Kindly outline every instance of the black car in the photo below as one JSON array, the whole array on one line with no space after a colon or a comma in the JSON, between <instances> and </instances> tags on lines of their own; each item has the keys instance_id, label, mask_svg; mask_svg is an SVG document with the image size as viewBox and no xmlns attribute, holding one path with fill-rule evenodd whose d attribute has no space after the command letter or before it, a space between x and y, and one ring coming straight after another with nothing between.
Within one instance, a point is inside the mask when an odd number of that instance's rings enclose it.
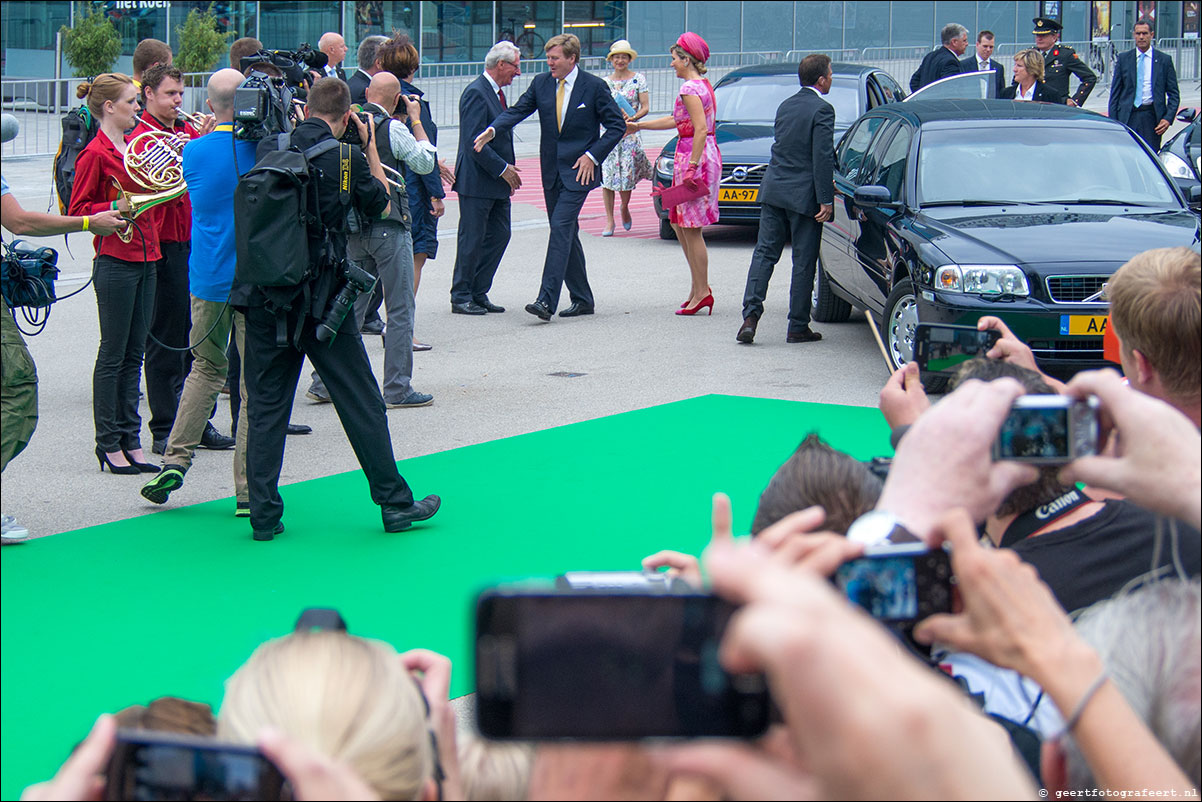
<instances>
[{"instance_id":1,"label":"black car","mask_svg":"<svg viewBox=\"0 0 1202 802\"><path fill-rule=\"evenodd\" d=\"M798 64L794 61L741 68L725 75L714 87L717 106L716 142L722 155L723 166L719 201L720 223L758 225L761 210L757 198L760 181L769 161L774 135L773 129L777 108L781 102L799 91ZM833 63L833 87L825 98L836 110L835 139L863 113L878 106L904 99L907 95L899 83L884 71L864 65ZM655 164L654 186L671 185L677 139L673 138L665 146ZM668 222L668 212L655 200L655 208L660 220L660 237L670 240L675 236Z\"/></svg>"},{"instance_id":2,"label":"black car","mask_svg":"<svg viewBox=\"0 0 1202 802\"><path fill-rule=\"evenodd\" d=\"M878 325L893 368L912 359L913 331L918 322L972 325L983 315L997 315L1032 348L1043 369L1062 374L1102 364L1102 335L1109 311L1102 292L1108 277L1132 256L1153 247L1199 246L1199 220L1151 152L1122 123L1068 106L995 100L939 100L887 105L869 112L850 128L836 146L834 219L825 225L815 290L814 318L824 323L847 320L853 306L869 310Z\"/></svg>"},{"instance_id":3,"label":"black car","mask_svg":"<svg viewBox=\"0 0 1202 802\"><path fill-rule=\"evenodd\" d=\"M1198 196L1199 188L1202 184L1202 134L1200 130L1201 119L1194 108L1185 108L1178 113L1177 120L1191 123L1163 145L1159 153L1159 157L1166 170L1186 196L1195 212L1202 212L1202 199Z\"/></svg>"}]
</instances>

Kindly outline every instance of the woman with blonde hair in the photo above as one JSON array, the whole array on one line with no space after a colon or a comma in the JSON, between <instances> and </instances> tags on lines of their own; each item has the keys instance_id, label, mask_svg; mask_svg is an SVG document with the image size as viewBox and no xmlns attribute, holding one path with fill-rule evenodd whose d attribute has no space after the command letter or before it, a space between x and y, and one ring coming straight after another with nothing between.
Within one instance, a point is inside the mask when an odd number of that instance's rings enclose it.
<instances>
[{"instance_id":1,"label":"woman with blonde hair","mask_svg":"<svg viewBox=\"0 0 1202 802\"><path fill-rule=\"evenodd\" d=\"M678 129L678 139L674 158L673 185L697 181L709 190L696 199L683 202L671 209L669 220L682 246L691 274L691 293L675 314L692 316L705 307L712 314L714 300L708 284L708 256L701 228L719 221L718 196L722 169L721 158L715 138L716 102L712 86L703 76L706 71L705 63L709 56L709 49L704 39L693 32L685 32L671 48L672 65L678 77L684 80L674 106L673 116L647 121L627 122L627 131Z\"/></svg>"},{"instance_id":2,"label":"woman with blonde hair","mask_svg":"<svg viewBox=\"0 0 1202 802\"><path fill-rule=\"evenodd\" d=\"M453 717L451 734L438 722L438 749L427 712L427 694L440 711L445 707L445 691L432 689L449 685L449 660L443 666L423 659L433 653L415 651L399 656L391 646L333 630L300 631L262 644L227 682L225 696L218 717L218 739L254 745L265 728L274 729L338 763L346 764L384 800L439 799L443 767L457 783L458 771L449 771L447 754L454 756ZM425 676L419 681L410 671L425 668Z\"/></svg>"},{"instance_id":3,"label":"woman with blonde hair","mask_svg":"<svg viewBox=\"0 0 1202 802\"><path fill-rule=\"evenodd\" d=\"M625 230L630 230L633 223L629 208L630 197L638 182L652 177L652 168L643 148L641 134L626 134L602 164L602 195L607 218L606 226L602 233L603 238L612 236L615 229L614 208L615 192L621 195L621 221ZM647 80L643 73L631 70L631 64L638 54L626 39L620 39L613 43L606 58L613 67L613 72L603 79L627 121L636 121L646 116L649 110L649 92Z\"/></svg>"},{"instance_id":4,"label":"woman with blonde hair","mask_svg":"<svg viewBox=\"0 0 1202 802\"><path fill-rule=\"evenodd\" d=\"M1014 83L1002 91L1000 98L1021 101L1045 102L1066 104L1066 98L1044 82L1045 70L1045 57L1038 49L1029 48L1014 54Z\"/></svg>"},{"instance_id":5,"label":"woman with blonde hair","mask_svg":"<svg viewBox=\"0 0 1202 802\"><path fill-rule=\"evenodd\" d=\"M150 211L133 229L128 242L118 237L95 237L93 279L100 325L100 341L93 377L93 408L95 431L95 454L102 472L107 466L113 474L157 473L159 468L147 463L140 442L141 420L138 411L139 387L147 333L147 323L156 293L156 262L161 258L157 209ZM78 156L68 215L94 215L107 210L130 212L124 193L146 193L125 171L124 160L127 139L124 133L138 124L138 89L128 75L109 73L79 85L77 95L86 100L88 110L101 129Z\"/></svg>"}]
</instances>

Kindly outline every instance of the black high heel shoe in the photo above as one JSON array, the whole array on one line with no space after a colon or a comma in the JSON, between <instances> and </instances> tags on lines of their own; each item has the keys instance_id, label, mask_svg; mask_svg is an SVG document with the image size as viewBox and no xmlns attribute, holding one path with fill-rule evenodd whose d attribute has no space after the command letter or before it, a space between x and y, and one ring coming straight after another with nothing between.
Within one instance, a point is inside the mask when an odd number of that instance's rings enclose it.
<instances>
[{"instance_id":1,"label":"black high heel shoe","mask_svg":"<svg viewBox=\"0 0 1202 802\"><path fill-rule=\"evenodd\" d=\"M100 469L103 474L106 465L109 468L110 472L117 475L135 475L141 472L138 468L133 465L121 466L112 464L107 454L101 447L97 446L95 452L97 458L100 464Z\"/></svg>"},{"instance_id":2,"label":"black high heel shoe","mask_svg":"<svg viewBox=\"0 0 1202 802\"><path fill-rule=\"evenodd\" d=\"M129 452L123 449L123 452L132 466L142 473L159 473L161 468L152 464L143 462L136 461Z\"/></svg>"}]
</instances>

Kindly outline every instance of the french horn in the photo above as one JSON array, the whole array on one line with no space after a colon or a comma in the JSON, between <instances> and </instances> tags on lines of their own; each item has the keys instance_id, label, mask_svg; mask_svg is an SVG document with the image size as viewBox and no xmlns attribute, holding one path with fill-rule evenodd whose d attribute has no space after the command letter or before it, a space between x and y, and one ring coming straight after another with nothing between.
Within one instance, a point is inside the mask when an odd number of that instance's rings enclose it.
<instances>
[{"instance_id":1,"label":"french horn","mask_svg":"<svg viewBox=\"0 0 1202 802\"><path fill-rule=\"evenodd\" d=\"M122 188L117 178L111 178L121 199L125 199L130 209L123 215L131 221L150 209L182 196L187 190L182 170L182 152L185 141L172 132L153 130L138 134L127 143L123 161L126 172L133 181L149 192L134 195ZM123 242L131 242L133 231L132 225L116 233Z\"/></svg>"}]
</instances>

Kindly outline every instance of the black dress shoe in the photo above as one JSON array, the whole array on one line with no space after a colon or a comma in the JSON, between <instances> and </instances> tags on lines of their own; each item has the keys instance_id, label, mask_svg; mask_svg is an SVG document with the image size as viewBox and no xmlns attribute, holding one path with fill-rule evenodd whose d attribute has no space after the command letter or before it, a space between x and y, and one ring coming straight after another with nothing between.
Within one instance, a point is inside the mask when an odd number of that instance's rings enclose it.
<instances>
[{"instance_id":1,"label":"black dress shoe","mask_svg":"<svg viewBox=\"0 0 1202 802\"><path fill-rule=\"evenodd\" d=\"M744 320L737 334L736 338L739 343L748 344L753 343L759 318L751 317L744 318Z\"/></svg>"},{"instance_id":2,"label":"black dress shoe","mask_svg":"<svg viewBox=\"0 0 1202 802\"><path fill-rule=\"evenodd\" d=\"M362 334L382 335L384 332L384 322L378 317L373 320L365 321L361 329Z\"/></svg>"},{"instance_id":3,"label":"black dress shoe","mask_svg":"<svg viewBox=\"0 0 1202 802\"><path fill-rule=\"evenodd\" d=\"M168 440L165 438L160 439L155 438L152 443L152 453L160 456L165 455Z\"/></svg>"},{"instance_id":4,"label":"black dress shoe","mask_svg":"<svg viewBox=\"0 0 1202 802\"><path fill-rule=\"evenodd\" d=\"M525 306L525 311L539 318L545 322L550 321L554 313L547 305L540 301L536 301Z\"/></svg>"},{"instance_id":5,"label":"black dress shoe","mask_svg":"<svg viewBox=\"0 0 1202 802\"><path fill-rule=\"evenodd\" d=\"M283 533L284 527L282 521L276 523L272 528L260 530L258 529L252 529L252 536L255 541L269 541L273 540L275 535Z\"/></svg>"},{"instance_id":6,"label":"black dress shoe","mask_svg":"<svg viewBox=\"0 0 1202 802\"><path fill-rule=\"evenodd\" d=\"M787 343L805 343L818 341L822 339L822 334L812 330L808 326L802 329L788 331L786 339Z\"/></svg>"},{"instance_id":7,"label":"black dress shoe","mask_svg":"<svg viewBox=\"0 0 1202 802\"><path fill-rule=\"evenodd\" d=\"M594 307L578 303L574 303L559 313L560 317L566 318L594 314Z\"/></svg>"},{"instance_id":8,"label":"black dress shoe","mask_svg":"<svg viewBox=\"0 0 1202 802\"><path fill-rule=\"evenodd\" d=\"M399 532L409 528L413 523L426 520L434 516L440 507L441 501L439 496L431 494L407 507L403 507L391 505L382 505L381 509L384 531L392 533Z\"/></svg>"},{"instance_id":9,"label":"black dress shoe","mask_svg":"<svg viewBox=\"0 0 1202 802\"><path fill-rule=\"evenodd\" d=\"M464 303L451 303L451 313L458 314L480 316L487 314L488 310L484 307L472 301Z\"/></svg>"},{"instance_id":10,"label":"black dress shoe","mask_svg":"<svg viewBox=\"0 0 1202 802\"><path fill-rule=\"evenodd\" d=\"M288 435L304 435L312 433L312 428L307 425L301 425L288 423L286 433Z\"/></svg>"},{"instance_id":11,"label":"black dress shoe","mask_svg":"<svg viewBox=\"0 0 1202 802\"><path fill-rule=\"evenodd\" d=\"M491 303L486 296L476 300L473 302L485 309L488 313L502 313L506 311L504 307Z\"/></svg>"},{"instance_id":12,"label":"black dress shoe","mask_svg":"<svg viewBox=\"0 0 1202 802\"><path fill-rule=\"evenodd\" d=\"M227 450L234 447L236 443L235 438L224 435L217 431L211 423L207 423L198 447L209 450Z\"/></svg>"}]
</instances>

